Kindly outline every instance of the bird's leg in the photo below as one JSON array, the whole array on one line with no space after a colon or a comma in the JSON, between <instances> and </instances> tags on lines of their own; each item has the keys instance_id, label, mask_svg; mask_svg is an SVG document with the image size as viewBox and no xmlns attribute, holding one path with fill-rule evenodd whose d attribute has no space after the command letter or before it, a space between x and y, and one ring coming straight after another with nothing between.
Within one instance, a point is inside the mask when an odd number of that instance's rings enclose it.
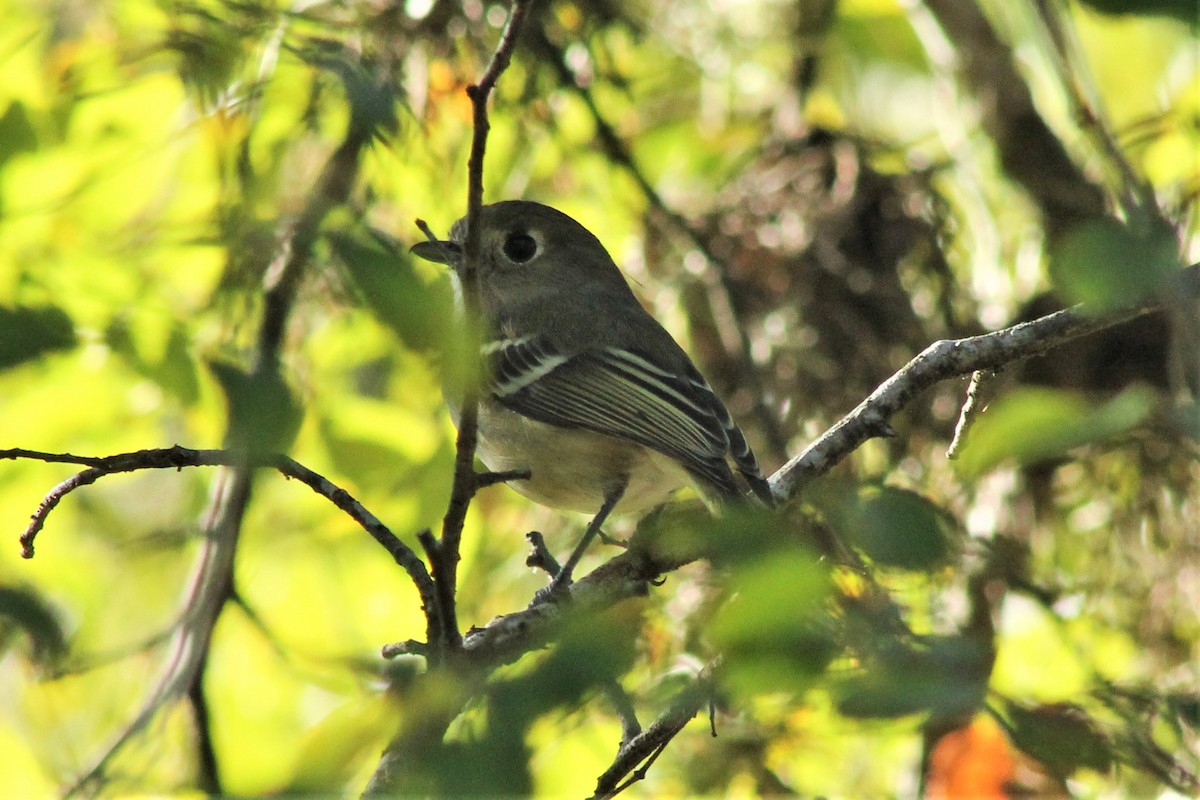
<instances>
[{"instance_id":1,"label":"bird's leg","mask_svg":"<svg viewBox=\"0 0 1200 800\"><path fill-rule=\"evenodd\" d=\"M581 540L549 585L537 593L534 602L552 598L562 593L572 582L572 573L589 545L599 532L602 525L622 497L627 485L627 480L623 479L605 493L602 505L588 526Z\"/></svg>"}]
</instances>

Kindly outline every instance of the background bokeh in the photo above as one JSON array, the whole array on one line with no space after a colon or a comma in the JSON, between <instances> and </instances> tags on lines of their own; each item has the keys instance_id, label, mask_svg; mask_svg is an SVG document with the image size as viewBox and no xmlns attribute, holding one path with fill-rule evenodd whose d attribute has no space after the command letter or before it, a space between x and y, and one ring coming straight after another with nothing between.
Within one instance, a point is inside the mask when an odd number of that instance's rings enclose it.
<instances>
[{"instance_id":1,"label":"background bokeh","mask_svg":"<svg viewBox=\"0 0 1200 800\"><path fill-rule=\"evenodd\" d=\"M1200 183L1200 63L1194 2L962 2L989 20L1018 80L963 79L961 62L985 51L931 1L578 2L541 3L494 100L485 174L485 199L532 198L561 208L598 234L655 314L687 347L774 471L931 341L988 331L1080 299L1114 303L1200 255L1195 199ZM283 374L303 413L290 455L350 491L413 547L417 530L438 525L449 497L454 435L440 396L443 343L452 337L445 274L406 255L419 216L441 233L464 212L471 111L463 90L486 65L506 15L504 5L478 2L0 1L0 446L97 455L173 445L220 447L228 423L219 365L242 362L253 347L264 276L349 123L369 119L377 136L363 152L349 200L325 217L283 345ZM862 446L814 497L815 513L836 526L848 492L884 521L845 521L910 632L931 637L985 631L994 651L987 704L1008 728L967 727L979 752L1043 791L1098 797L1169 795L1195 774L1200 702L1200 574L1194 304L1012 366L988 386L993 405L963 466L945 458L965 386L946 381L893 420L898 436ZM88 770L137 711L167 658L218 473L201 469L114 475L70 495L50 517L32 561L19 559L17 539L42 497L73 469L29 460L0 464L0 795L52 797ZM406 577L357 525L297 482L261 473L237 550L234 591L215 628L204 684L221 789L230 794L360 792L395 727L396 685L413 664L386 665L379 646L425 635L418 599ZM735 667L714 740L700 719L671 744L636 793L725 795L914 796L923 777L922 755L937 739L926 698L894 692L928 679L932 695L953 690L954 654L929 645L930 675L885 657L844 656L782 686ZM648 719L720 643L758 658L762 642L722 616L719 574L695 564L673 575L620 622L633 645L622 681ZM525 606L545 577L525 567L525 530L544 530L553 550L566 551L583 525L497 486L476 498L465 531L458 617L465 627ZM621 735L604 703L578 700L542 710L524 729L531 784L539 794L589 795ZM195 792L197 728L191 705L167 707L109 765L106 794ZM799 589L808 561L784 572L733 573L743 604L789 602L811 616L824 595ZM954 545L906 564L905 513L924 521L934 507ZM1051 159L1028 118L1002 126L1022 87L1063 153ZM469 739L486 712L475 707L452 733ZM788 613L760 618L762 631L785 631ZM1029 737L1072 742L1073 758Z\"/></svg>"}]
</instances>

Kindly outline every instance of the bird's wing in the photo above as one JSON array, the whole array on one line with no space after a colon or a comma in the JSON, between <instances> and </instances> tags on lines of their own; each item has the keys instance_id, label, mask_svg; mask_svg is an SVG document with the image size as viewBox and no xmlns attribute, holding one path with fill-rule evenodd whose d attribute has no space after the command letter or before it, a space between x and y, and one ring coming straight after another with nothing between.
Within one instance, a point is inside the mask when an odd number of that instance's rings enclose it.
<instances>
[{"instance_id":1,"label":"bird's wing","mask_svg":"<svg viewBox=\"0 0 1200 800\"><path fill-rule=\"evenodd\" d=\"M689 472L730 497L741 494L725 458L730 455L743 473L761 476L744 438L708 384L689 363L683 375L655 363L645 353L617 347L600 348L569 356L557 350L546 337L531 336L493 341L483 348L489 368L489 391L500 403L521 414L540 421L569 428L582 428L641 444L678 460Z\"/></svg>"}]
</instances>

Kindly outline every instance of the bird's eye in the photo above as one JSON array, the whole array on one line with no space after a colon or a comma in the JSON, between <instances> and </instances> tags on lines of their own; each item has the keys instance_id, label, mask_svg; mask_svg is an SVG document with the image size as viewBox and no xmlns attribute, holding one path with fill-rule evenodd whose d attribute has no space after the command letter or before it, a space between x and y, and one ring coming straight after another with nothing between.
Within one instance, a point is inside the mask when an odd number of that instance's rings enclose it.
<instances>
[{"instance_id":1,"label":"bird's eye","mask_svg":"<svg viewBox=\"0 0 1200 800\"><path fill-rule=\"evenodd\" d=\"M515 263L526 263L536 255L538 248L537 241L527 233L521 232L515 232L509 234L503 242L503 251L505 256Z\"/></svg>"}]
</instances>

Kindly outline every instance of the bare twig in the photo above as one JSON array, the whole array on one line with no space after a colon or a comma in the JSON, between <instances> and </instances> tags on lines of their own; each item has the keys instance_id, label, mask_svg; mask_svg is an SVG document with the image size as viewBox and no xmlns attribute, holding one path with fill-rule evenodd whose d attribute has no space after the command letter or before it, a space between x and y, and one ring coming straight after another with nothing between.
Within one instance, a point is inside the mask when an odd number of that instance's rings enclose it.
<instances>
[{"instance_id":1,"label":"bare twig","mask_svg":"<svg viewBox=\"0 0 1200 800\"><path fill-rule=\"evenodd\" d=\"M602 690L619 719L621 723L622 733L619 747L624 748L643 731L636 715L636 711L628 694L616 679L612 678L602 683Z\"/></svg>"},{"instance_id":2,"label":"bare twig","mask_svg":"<svg viewBox=\"0 0 1200 800\"><path fill-rule=\"evenodd\" d=\"M977 411L983 410L978 407L983 386L992 373L977 369L971 376L967 389L964 403L960 411L959 418L946 454L949 460L955 460L966 441L967 436L977 417Z\"/></svg>"},{"instance_id":3,"label":"bare twig","mask_svg":"<svg viewBox=\"0 0 1200 800\"><path fill-rule=\"evenodd\" d=\"M645 777L646 772L667 745L705 705L712 692L712 679L719 662L714 662L704 668L692 683L679 693L668 708L642 732L623 744L612 764L598 779L594 799L612 797Z\"/></svg>"},{"instance_id":4,"label":"bare twig","mask_svg":"<svg viewBox=\"0 0 1200 800\"><path fill-rule=\"evenodd\" d=\"M480 490L491 486L516 480L527 480L531 478L531 471L527 469L518 469L495 472L485 472L476 474L476 489Z\"/></svg>"},{"instance_id":5,"label":"bare twig","mask_svg":"<svg viewBox=\"0 0 1200 800\"><path fill-rule=\"evenodd\" d=\"M437 640L441 646L435 653L447 655L462 648L462 639L458 627L455 603L458 564L462 530L469 504L480 485L473 469L478 433L478 387L469 382L464 394L459 418L454 477L450 500L443 521L441 537L430 554L437 593L440 623ZM466 321L473 325L479 317L479 302L476 266L479 257L480 239L478 220L482 206L483 184L483 163L489 127L486 104L497 81L510 62L532 0L515 0L502 36L489 64L478 83L466 88L473 107L473 137L468 166L468 200L467 227L461 276Z\"/></svg>"},{"instance_id":6,"label":"bare twig","mask_svg":"<svg viewBox=\"0 0 1200 800\"><path fill-rule=\"evenodd\" d=\"M48 515L69 492L109 475L152 469L182 469L186 467L243 466L250 468L270 468L309 487L351 517L379 543L410 576L424 604L430 606L434 603L432 580L424 564L414 552L351 495L322 476L286 456L275 454L249 455L221 449L196 450L176 445L170 448L151 449L99 457L47 453L22 449L0 450L0 460L20 458L55 463L87 464L89 468L54 487L39 506L21 540L23 558L31 558L34 553L34 539L44 525Z\"/></svg>"},{"instance_id":7,"label":"bare twig","mask_svg":"<svg viewBox=\"0 0 1200 800\"><path fill-rule=\"evenodd\" d=\"M608 608L625 599L646 595L652 580L697 558L699 554L682 554L677 547L669 552L657 547L653 536L636 535L626 551L604 563L587 575L572 584L572 600L569 605L570 615L584 615ZM484 627L471 630L464 638L464 656L473 665L484 670L515 661L524 654L554 639L567 615L567 606L550 602L538 602L523 610L495 618Z\"/></svg>"},{"instance_id":8,"label":"bare twig","mask_svg":"<svg viewBox=\"0 0 1200 800\"><path fill-rule=\"evenodd\" d=\"M968 375L978 370L996 370L1010 363L1043 353L1066 342L1166 307L1173 301L1159 300L1090 317L1082 305L1059 311L1041 318L988 334L961 339L936 341L882 384L857 407L773 475L770 480L774 494L782 500L793 498L808 481L828 471L869 438L890 435L889 419L921 392L948 378ZM1200 263L1181 271L1178 277L1179 296L1195 299L1200 292Z\"/></svg>"},{"instance_id":9,"label":"bare twig","mask_svg":"<svg viewBox=\"0 0 1200 800\"><path fill-rule=\"evenodd\" d=\"M551 577L556 576L561 570L561 566L557 560L550 551L545 542L543 534L539 531L531 531L526 534L526 540L530 543L531 551L526 560L526 567L541 569Z\"/></svg>"}]
</instances>

